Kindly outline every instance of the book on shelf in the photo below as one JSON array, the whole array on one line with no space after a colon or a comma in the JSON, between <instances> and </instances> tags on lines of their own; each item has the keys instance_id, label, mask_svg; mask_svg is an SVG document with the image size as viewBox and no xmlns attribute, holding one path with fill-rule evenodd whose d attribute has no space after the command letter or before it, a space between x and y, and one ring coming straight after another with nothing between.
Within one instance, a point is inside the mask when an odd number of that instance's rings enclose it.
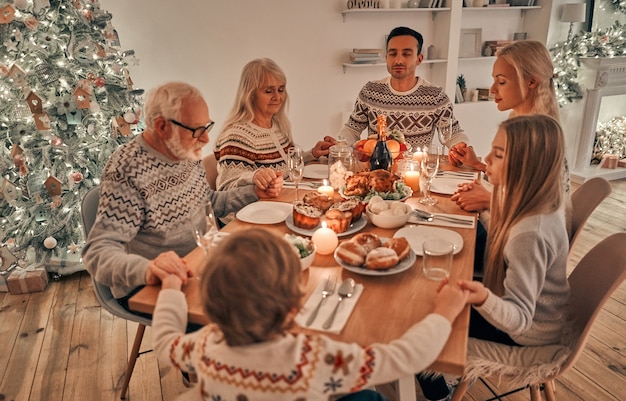
<instances>
[{"instance_id":1,"label":"book on shelf","mask_svg":"<svg viewBox=\"0 0 626 401\"><path fill-rule=\"evenodd\" d=\"M372 49L364 48L354 48L352 52L352 53L357 54L365 54L369 55L373 54L380 55L384 53L384 50L380 48L370 48Z\"/></svg>"},{"instance_id":2,"label":"book on shelf","mask_svg":"<svg viewBox=\"0 0 626 401\"><path fill-rule=\"evenodd\" d=\"M511 7L512 6L534 6L535 4L535 0L510 0Z\"/></svg>"},{"instance_id":3,"label":"book on shelf","mask_svg":"<svg viewBox=\"0 0 626 401\"><path fill-rule=\"evenodd\" d=\"M364 55L360 54L350 53L349 58L351 62L379 62L382 58L378 55Z\"/></svg>"},{"instance_id":4,"label":"book on shelf","mask_svg":"<svg viewBox=\"0 0 626 401\"><path fill-rule=\"evenodd\" d=\"M495 3L491 4L488 4L487 7L508 7L511 5L508 3Z\"/></svg>"}]
</instances>

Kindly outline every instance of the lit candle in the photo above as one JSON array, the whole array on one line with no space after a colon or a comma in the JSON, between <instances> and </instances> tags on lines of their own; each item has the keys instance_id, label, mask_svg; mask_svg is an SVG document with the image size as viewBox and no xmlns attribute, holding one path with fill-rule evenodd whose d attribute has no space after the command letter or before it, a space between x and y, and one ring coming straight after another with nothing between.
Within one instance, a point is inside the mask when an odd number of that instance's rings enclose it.
<instances>
[{"instance_id":1,"label":"lit candle","mask_svg":"<svg viewBox=\"0 0 626 401\"><path fill-rule=\"evenodd\" d=\"M327 255L332 253L336 248L338 244L338 238L336 233L331 229L327 227L325 222L322 222L322 227L316 230L313 235L311 239L317 249L317 253L323 255Z\"/></svg>"},{"instance_id":2,"label":"lit candle","mask_svg":"<svg viewBox=\"0 0 626 401\"><path fill-rule=\"evenodd\" d=\"M420 182L420 175L419 171L409 170L404 173L404 177L403 179L405 184L411 188L414 194L418 194L420 189L419 180Z\"/></svg>"},{"instance_id":3,"label":"lit candle","mask_svg":"<svg viewBox=\"0 0 626 401\"><path fill-rule=\"evenodd\" d=\"M328 180L324 179L323 181L323 185L319 187L317 191L320 193L325 194L330 198L333 199L334 197L334 189L332 186L328 185Z\"/></svg>"},{"instance_id":4,"label":"lit candle","mask_svg":"<svg viewBox=\"0 0 626 401\"><path fill-rule=\"evenodd\" d=\"M413 153L413 155L412 159L418 162L419 163L421 163L424 156L424 152L418 147L416 152Z\"/></svg>"}]
</instances>

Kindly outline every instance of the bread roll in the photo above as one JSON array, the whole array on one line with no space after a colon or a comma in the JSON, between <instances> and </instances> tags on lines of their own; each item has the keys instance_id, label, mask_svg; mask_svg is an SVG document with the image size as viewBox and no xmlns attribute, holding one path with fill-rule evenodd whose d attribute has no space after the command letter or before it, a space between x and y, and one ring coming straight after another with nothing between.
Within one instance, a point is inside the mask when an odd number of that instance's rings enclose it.
<instances>
[{"instance_id":1,"label":"bread roll","mask_svg":"<svg viewBox=\"0 0 626 401\"><path fill-rule=\"evenodd\" d=\"M400 261L406 258L409 254L410 250L410 246L406 238L402 237L395 238L391 238L382 245L395 251Z\"/></svg>"},{"instance_id":2,"label":"bread roll","mask_svg":"<svg viewBox=\"0 0 626 401\"><path fill-rule=\"evenodd\" d=\"M347 264L353 266L361 266L364 264L367 253L363 247L351 241L343 241L338 247L336 251L337 257Z\"/></svg>"},{"instance_id":3,"label":"bread roll","mask_svg":"<svg viewBox=\"0 0 626 401\"><path fill-rule=\"evenodd\" d=\"M373 270L381 270L388 269L398 264L399 260L398 256L394 250L389 248L384 247L376 248L368 253L365 262L365 268Z\"/></svg>"},{"instance_id":4,"label":"bread roll","mask_svg":"<svg viewBox=\"0 0 626 401\"><path fill-rule=\"evenodd\" d=\"M353 237L351 241L355 242L365 248L367 252L369 252L374 249L382 246L382 242L376 234L368 233L359 233Z\"/></svg>"}]
</instances>

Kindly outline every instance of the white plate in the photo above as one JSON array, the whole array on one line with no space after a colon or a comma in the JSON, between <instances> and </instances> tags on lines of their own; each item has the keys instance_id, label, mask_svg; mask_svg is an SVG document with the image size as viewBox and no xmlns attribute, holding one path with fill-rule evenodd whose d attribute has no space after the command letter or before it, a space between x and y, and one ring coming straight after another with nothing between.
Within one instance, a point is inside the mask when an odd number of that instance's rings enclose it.
<instances>
[{"instance_id":1,"label":"white plate","mask_svg":"<svg viewBox=\"0 0 626 401\"><path fill-rule=\"evenodd\" d=\"M247 205L236 213L237 219L246 222L257 224L274 224L283 222L292 213L293 207L291 203L267 201L259 201Z\"/></svg>"},{"instance_id":2,"label":"white plate","mask_svg":"<svg viewBox=\"0 0 626 401\"><path fill-rule=\"evenodd\" d=\"M320 179L324 179L328 178L329 170L328 165L320 164L310 164L305 166L303 172L303 178Z\"/></svg>"},{"instance_id":3,"label":"white plate","mask_svg":"<svg viewBox=\"0 0 626 401\"><path fill-rule=\"evenodd\" d=\"M458 254L463 249L463 240L461 235L454 231L442 228L427 226L408 226L400 229L394 234L394 237L404 237L406 238L415 254L421 256L423 255L422 244L426 239L444 239L450 242L454 245L454 255Z\"/></svg>"},{"instance_id":4,"label":"white plate","mask_svg":"<svg viewBox=\"0 0 626 401\"><path fill-rule=\"evenodd\" d=\"M472 182L474 180L472 178L464 179L460 178L442 177L438 177L432 180L431 187L431 192L448 195L453 195L458 188L459 184Z\"/></svg>"},{"instance_id":5,"label":"white plate","mask_svg":"<svg viewBox=\"0 0 626 401\"><path fill-rule=\"evenodd\" d=\"M348 236L356 233L365 227L367 223L367 219L364 213L359 220L355 222L352 222L348 229L345 232L337 234L338 237ZM319 226L309 230L294 226L293 216L290 212L285 221L286 224L289 229L299 234L311 237Z\"/></svg>"},{"instance_id":6,"label":"white plate","mask_svg":"<svg viewBox=\"0 0 626 401\"><path fill-rule=\"evenodd\" d=\"M364 267L354 266L347 264L340 259L337 255L335 250L334 257L335 261L345 269L352 272L363 275L374 276L383 276L396 274L407 270L412 267L416 260L416 255L412 248L409 252L408 256L401 261L395 266L389 269L383 270L371 270ZM380 238L383 243L388 240L385 238Z\"/></svg>"}]
</instances>

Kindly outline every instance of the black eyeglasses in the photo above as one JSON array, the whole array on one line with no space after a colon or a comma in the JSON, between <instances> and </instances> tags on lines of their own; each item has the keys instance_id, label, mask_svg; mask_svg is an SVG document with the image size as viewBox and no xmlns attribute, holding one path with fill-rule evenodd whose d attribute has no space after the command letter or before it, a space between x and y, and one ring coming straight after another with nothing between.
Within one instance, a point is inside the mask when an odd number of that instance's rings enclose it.
<instances>
[{"instance_id":1,"label":"black eyeglasses","mask_svg":"<svg viewBox=\"0 0 626 401\"><path fill-rule=\"evenodd\" d=\"M175 120L171 119L167 120L175 125L190 131L192 132L192 138L196 139L197 138L201 137L205 132L210 132L213 127L215 123L214 121L211 121L204 126L202 126L194 128L189 127Z\"/></svg>"}]
</instances>

